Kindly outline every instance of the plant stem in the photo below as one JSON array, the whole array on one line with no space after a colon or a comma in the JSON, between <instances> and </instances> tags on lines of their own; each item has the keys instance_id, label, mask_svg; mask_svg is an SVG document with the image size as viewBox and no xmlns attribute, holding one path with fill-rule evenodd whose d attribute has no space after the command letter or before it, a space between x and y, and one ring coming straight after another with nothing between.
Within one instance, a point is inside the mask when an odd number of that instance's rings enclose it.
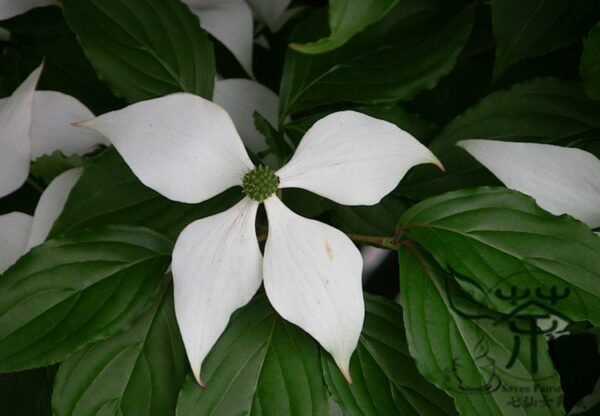
<instances>
[{"instance_id":1,"label":"plant stem","mask_svg":"<svg viewBox=\"0 0 600 416\"><path fill-rule=\"evenodd\" d=\"M391 250L398 250L399 245L396 241L396 236L389 237L385 237L365 235L352 234L348 233L349 238L356 242L366 243L372 245Z\"/></svg>"},{"instance_id":2,"label":"plant stem","mask_svg":"<svg viewBox=\"0 0 600 416\"><path fill-rule=\"evenodd\" d=\"M41 193L44 191L44 188L30 177L27 180L27 184L29 185L36 190Z\"/></svg>"}]
</instances>

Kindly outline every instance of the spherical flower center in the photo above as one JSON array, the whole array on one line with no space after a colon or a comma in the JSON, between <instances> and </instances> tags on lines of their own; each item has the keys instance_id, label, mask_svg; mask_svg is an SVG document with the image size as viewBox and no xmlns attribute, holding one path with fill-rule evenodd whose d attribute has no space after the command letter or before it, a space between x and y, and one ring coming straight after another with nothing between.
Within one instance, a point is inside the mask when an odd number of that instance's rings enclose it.
<instances>
[{"instance_id":1,"label":"spherical flower center","mask_svg":"<svg viewBox=\"0 0 600 416\"><path fill-rule=\"evenodd\" d=\"M245 175L242 182L242 192L255 201L262 202L268 198L276 192L279 185L279 179L273 170L267 166L260 165Z\"/></svg>"}]
</instances>

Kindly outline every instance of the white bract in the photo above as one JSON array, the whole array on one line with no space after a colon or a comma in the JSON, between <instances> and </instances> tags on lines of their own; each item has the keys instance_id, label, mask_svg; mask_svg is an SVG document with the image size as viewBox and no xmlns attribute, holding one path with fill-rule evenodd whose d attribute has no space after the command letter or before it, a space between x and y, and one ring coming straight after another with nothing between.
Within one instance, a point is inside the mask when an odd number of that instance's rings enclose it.
<instances>
[{"instance_id":1,"label":"white bract","mask_svg":"<svg viewBox=\"0 0 600 416\"><path fill-rule=\"evenodd\" d=\"M278 121L277 117L278 107L278 96L266 87L252 80L239 78L241 79L230 79L216 80L214 89L213 100L214 102L225 109L232 119L246 147L255 154L269 149L265 139L255 127L254 118L254 113L257 112L265 118L271 125L276 126Z\"/></svg>"},{"instance_id":2,"label":"white bract","mask_svg":"<svg viewBox=\"0 0 600 416\"><path fill-rule=\"evenodd\" d=\"M21 187L28 177L31 161L58 150L68 156L75 154L82 155L107 142L100 134L76 128L71 124L94 117L90 110L73 97L54 91L34 91L42 70L41 65L8 97L0 99L0 199ZM68 195L80 175L80 169L74 169L66 172L54 179L41 195L33 217L23 213L15 212L0 216L0 274L31 248L43 242L47 236L52 225L61 212Z\"/></svg>"},{"instance_id":3,"label":"white bract","mask_svg":"<svg viewBox=\"0 0 600 416\"><path fill-rule=\"evenodd\" d=\"M75 154L83 155L101 144L106 144L105 138L92 131L83 131L73 126L71 123L89 119L94 116L85 106L74 98L56 91L35 91L42 68L40 65L9 97L0 99L0 166L0 199L21 187L28 177L31 161L43 155L59 150L68 156Z\"/></svg>"},{"instance_id":4,"label":"white bract","mask_svg":"<svg viewBox=\"0 0 600 416\"><path fill-rule=\"evenodd\" d=\"M219 214L191 222L179 236L174 249L172 266L176 315L192 370L199 384L203 385L200 374L203 360L226 327L232 313L250 300L263 282L267 296L278 313L310 334L328 351L349 381L349 361L358 341L364 319L364 307L361 283L362 258L357 248L345 234L326 224L299 216L286 207L276 195L277 189L302 188L346 205L371 205L377 203L394 188L412 166L423 163L440 163L431 152L410 135L391 123L351 111L338 112L323 118L308 130L290 161L276 172L264 166L255 167L248 156L230 117L220 106L197 96L181 93L134 104L124 109L103 115L81 125L108 137L143 184L173 200L188 203L202 202L234 186L242 185L245 196L235 205ZM256 214L261 201L265 204L269 229L263 260L255 230Z\"/></svg>"},{"instance_id":5,"label":"white bract","mask_svg":"<svg viewBox=\"0 0 600 416\"><path fill-rule=\"evenodd\" d=\"M62 211L68 196L81 174L81 168L75 168L67 171L56 177L43 192L37 205L33 216L18 212L14 212L0 216L0 275L32 248L44 242L49 233L52 226Z\"/></svg>"},{"instance_id":6,"label":"white bract","mask_svg":"<svg viewBox=\"0 0 600 416\"><path fill-rule=\"evenodd\" d=\"M292 0L182 0L189 7L191 11L199 17L201 27L213 36L226 47L228 48L248 74L252 76L252 63L254 31L253 14L264 23L273 31L277 30L283 22L285 11Z\"/></svg>"},{"instance_id":7,"label":"white bract","mask_svg":"<svg viewBox=\"0 0 600 416\"><path fill-rule=\"evenodd\" d=\"M589 152L578 149L545 144L495 141L496 140L465 140L457 144L464 148L508 187L533 197L540 207L556 215L569 214L585 223L592 228L600 227L600 160Z\"/></svg>"},{"instance_id":8,"label":"white bract","mask_svg":"<svg viewBox=\"0 0 600 416\"><path fill-rule=\"evenodd\" d=\"M0 0L0 20L5 20L10 18L24 13L30 10L38 7L51 6L59 6L59 0Z\"/></svg>"}]
</instances>

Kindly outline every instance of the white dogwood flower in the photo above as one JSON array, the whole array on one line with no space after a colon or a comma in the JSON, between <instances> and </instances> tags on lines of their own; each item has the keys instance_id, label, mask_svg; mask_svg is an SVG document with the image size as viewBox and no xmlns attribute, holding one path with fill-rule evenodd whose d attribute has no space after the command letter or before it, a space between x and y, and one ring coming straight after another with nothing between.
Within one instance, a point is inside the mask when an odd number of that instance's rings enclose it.
<instances>
[{"instance_id":1,"label":"white dogwood flower","mask_svg":"<svg viewBox=\"0 0 600 416\"><path fill-rule=\"evenodd\" d=\"M81 168L76 168L67 171L56 177L48 186L41 195L33 216L19 212L13 212L0 216L0 275L32 248L44 242L50 231L52 226L62 211L69 195L81 174Z\"/></svg>"},{"instance_id":2,"label":"white dogwood flower","mask_svg":"<svg viewBox=\"0 0 600 416\"><path fill-rule=\"evenodd\" d=\"M508 187L533 197L540 207L555 215L568 214L584 222L592 228L600 227L600 160L591 153L578 149L538 143L507 142L491 140L465 140L458 143Z\"/></svg>"},{"instance_id":3,"label":"white dogwood flower","mask_svg":"<svg viewBox=\"0 0 600 416\"><path fill-rule=\"evenodd\" d=\"M241 185L245 196L237 204L221 213L192 222L181 233L174 248L172 265L176 315L192 370L199 384L203 385L200 374L202 362L226 327L232 313L250 300L263 282L266 293L276 311L285 319L299 326L316 339L332 356L349 382L349 361L358 341L364 319L364 307L361 283L362 258L357 248L345 234L326 224L299 216L286 207L276 195L277 189L302 188L345 205L374 205L389 193L412 166L423 163L440 163L428 149L394 124L351 111L338 112L321 119L308 130L290 161L276 172L265 166L255 167L249 158L230 117L220 106L197 96L181 93L138 103L80 124L107 136L142 183L172 200L189 203L202 202L232 187ZM263 259L255 231L255 219L260 202L265 204L269 228Z\"/></svg>"},{"instance_id":4,"label":"white dogwood flower","mask_svg":"<svg viewBox=\"0 0 600 416\"><path fill-rule=\"evenodd\" d=\"M56 91L34 91L42 70L41 65L30 74L26 80L8 97L0 99L0 170L0 198L5 196L20 188L29 176L30 163L41 156L59 150L68 156L76 154L82 155L107 142L102 136L92 131L83 131L71 125L71 123L89 119L95 115L75 98Z\"/></svg>"}]
</instances>

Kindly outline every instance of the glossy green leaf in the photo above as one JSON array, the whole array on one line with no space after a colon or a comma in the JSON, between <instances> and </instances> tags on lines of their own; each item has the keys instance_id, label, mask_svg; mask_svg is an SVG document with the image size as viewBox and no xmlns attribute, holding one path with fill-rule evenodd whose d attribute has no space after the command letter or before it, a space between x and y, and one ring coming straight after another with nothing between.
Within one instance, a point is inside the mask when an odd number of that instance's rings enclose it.
<instances>
[{"instance_id":1,"label":"glossy green leaf","mask_svg":"<svg viewBox=\"0 0 600 416\"><path fill-rule=\"evenodd\" d=\"M265 140L268 145L268 150L276 159L278 163L278 166L282 166L292 153L292 150L282 134L273 126L269 123L270 122L259 113L255 111L254 116L254 123L256 130L260 132L265 138Z\"/></svg>"},{"instance_id":2,"label":"glossy green leaf","mask_svg":"<svg viewBox=\"0 0 600 416\"><path fill-rule=\"evenodd\" d=\"M585 85L586 93L591 97L595 99L600 99L600 24L597 24L590 32L585 42L584 48L580 64L580 73Z\"/></svg>"},{"instance_id":3,"label":"glossy green leaf","mask_svg":"<svg viewBox=\"0 0 600 416\"><path fill-rule=\"evenodd\" d=\"M317 217L331 208L334 204L333 202L327 199L300 188L287 188L281 191L282 199L286 206L303 217L313 218Z\"/></svg>"},{"instance_id":4,"label":"glossy green leaf","mask_svg":"<svg viewBox=\"0 0 600 416\"><path fill-rule=\"evenodd\" d=\"M470 33L473 16L473 6L459 11L452 5L441 5L435 0L411 0L394 9L381 23L355 37L344 46L326 54L308 55L292 50L287 51L280 91L280 119L284 120L287 115L338 102L350 102L376 104L410 99L419 92L431 88L451 70ZM317 16L298 25L291 39L297 43L306 42L323 32L324 21Z\"/></svg>"},{"instance_id":5,"label":"glossy green leaf","mask_svg":"<svg viewBox=\"0 0 600 416\"><path fill-rule=\"evenodd\" d=\"M145 229L125 226L114 226L82 233L73 237L51 240L33 249L2 275L0 282L0 372L16 371L48 365L62 360L85 344L105 338L129 327L149 306L164 281L164 274L170 262L171 244L165 237Z\"/></svg>"},{"instance_id":6,"label":"glossy green leaf","mask_svg":"<svg viewBox=\"0 0 600 416\"><path fill-rule=\"evenodd\" d=\"M589 320L596 325L600 324L600 238L582 223L566 215L556 217L539 208L531 198L505 188L477 188L448 193L421 202L410 208L400 219L399 226L406 236L415 240L433 254L441 265L453 273L477 300L498 311L512 313L518 300L530 300L533 307L549 308L568 321Z\"/></svg>"},{"instance_id":7,"label":"glossy green leaf","mask_svg":"<svg viewBox=\"0 0 600 416\"><path fill-rule=\"evenodd\" d=\"M412 170L400 186L398 193L411 198L420 199L465 187L496 184L497 180L463 149L455 145L458 141L469 139L489 139L574 145L581 145L576 141L589 134L593 142L600 131L600 102L589 99L585 94L580 84L549 78L543 78L516 85L508 90L495 92L489 95L446 126L432 142L430 148L445 166L445 172L426 166L419 166Z\"/></svg>"},{"instance_id":8,"label":"glossy green leaf","mask_svg":"<svg viewBox=\"0 0 600 416\"><path fill-rule=\"evenodd\" d=\"M141 183L114 149L108 149L105 153L92 160L86 167L80 179L70 194L62 214L56 221L50 235L54 236L68 234L88 228L112 224L134 224L155 230L171 238L175 239L184 227L194 220L217 213L231 206L242 198L241 191L235 188L201 204L193 205L173 202L148 188Z\"/></svg>"},{"instance_id":9,"label":"glossy green leaf","mask_svg":"<svg viewBox=\"0 0 600 416\"><path fill-rule=\"evenodd\" d=\"M404 319L410 353L415 358L418 368L425 377L452 396L461 414L470 415L510 416L525 415L564 415L560 380L552 365L543 336L539 334L535 336L534 350L538 368L533 371L530 336L517 335L510 329L509 324L474 303L460 291L427 254L414 249L410 252L405 248L401 248L399 254L401 291L404 302ZM515 340L518 336L520 348L515 352Z\"/></svg>"},{"instance_id":10,"label":"glossy green leaf","mask_svg":"<svg viewBox=\"0 0 600 416\"><path fill-rule=\"evenodd\" d=\"M367 295L365 322L358 347L352 358L350 368L353 379L352 386L347 383L330 357L323 356L322 363L326 381L334 398L346 415L366 416L393 415L437 416L457 414L452 401L448 396L424 379L417 369L414 360L409 354L402 322L402 308L398 305L378 297Z\"/></svg>"},{"instance_id":11,"label":"glossy green leaf","mask_svg":"<svg viewBox=\"0 0 600 416\"><path fill-rule=\"evenodd\" d=\"M319 352L316 344L308 335L279 317L270 306L265 296L261 295L234 314L227 328L203 364L203 377L207 383L207 389L201 389L191 375L186 379L179 398L177 409L177 416L199 415L228 416L234 415L265 416L305 415L310 416L328 415L326 387L321 376Z\"/></svg>"},{"instance_id":12,"label":"glossy green leaf","mask_svg":"<svg viewBox=\"0 0 600 416\"><path fill-rule=\"evenodd\" d=\"M102 79L106 81L116 95L131 103L182 91L211 98L215 74L214 52L207 33L200 28L198 19L181 1L174 0L90 0L83 2L79 0L62 0L65 18L75 33L88 58Z\"/></svg>"},{"instance_id":13,"label":"glossy green leaf","mask_svg":"<svg viewBox=\"0 0 600 416\"><path fill-rule=\"evenodd\" d=\"M0 414L3 416L52 416L50 400L52 385L55 370L52 368L41 368L39 369L29 370L17 373L0 374Z\"/></svg>"},{"instance_id":14,"label":"glossy green leaf","mask_svg":"<svg viewBox=\"0 0 600 416\"><path fill-rule=\"evenodd\" d=\"M35 8L27 13L2 22L0 26L10 32L10 43L4 46L3 53L0 59L0 73L4 95L10 94L44 60L44 68L37 89L48 90L57 90L77 98L97 114L115 109L122 106L122 102L113 96L107 85L100 80L84 54L74 35L65 21L61 9L56 7Z\"/></svg>"},{"instance_id":15,"label":"glossy green leaf","mask_svg":"<svg viewBox=\"0 0 600 416\"><path fill-rule=\"evenodd\" d=\"M425 117L443 126L459 115L467 108L473 105L492 90L492 82L494 43L491 25L490 9L487 4L479 3L475 10L473 27L468 41L460 55L456 65L433 89L424 92L415 97L410 103L410 107Z\"/></svg>"},{"instance_id":16,"label":"glossy green leaf","mask_svg":"<svg viewBox=\"0 0 600 416\"><path fill-rule=\"evenodd\" d=\"M523 59L542 55L579 40L600 17L600 4L594 0L565 1L561 0L492 0L491 4L494 35L496 42L496 58L494 71L495 77L499 77L513 64Z\"/></svg>"},{"instance_id":17,"label":"glossy green leaf","mask_svg":"<svg viewBox=\"0 0 600 416\"><path fill-rule=\"evenodd\" d=\"M291 47L303 53L312 54L327 52L343 45L355 35L370 25L381 19L395 7L399 0L329 0L329 19L330 35L326 38L321 39L317 41L304 44L292 44Z\"/></svg>"},{"instance_id":18,"label":"glossy green leaf","mask_svg":"<svg viewBox=\"0 0 600 416\"><path fill-rule=\"evenodd\" d=\"M100 414L130 416L163 416L174 415L177 398L188 368L187 360L175 317L172 292L169 286L136 324L125 332L84 348L62 363L56 377L52 400L54 416L83 416Z\"/></svg>"}]
</instances>

